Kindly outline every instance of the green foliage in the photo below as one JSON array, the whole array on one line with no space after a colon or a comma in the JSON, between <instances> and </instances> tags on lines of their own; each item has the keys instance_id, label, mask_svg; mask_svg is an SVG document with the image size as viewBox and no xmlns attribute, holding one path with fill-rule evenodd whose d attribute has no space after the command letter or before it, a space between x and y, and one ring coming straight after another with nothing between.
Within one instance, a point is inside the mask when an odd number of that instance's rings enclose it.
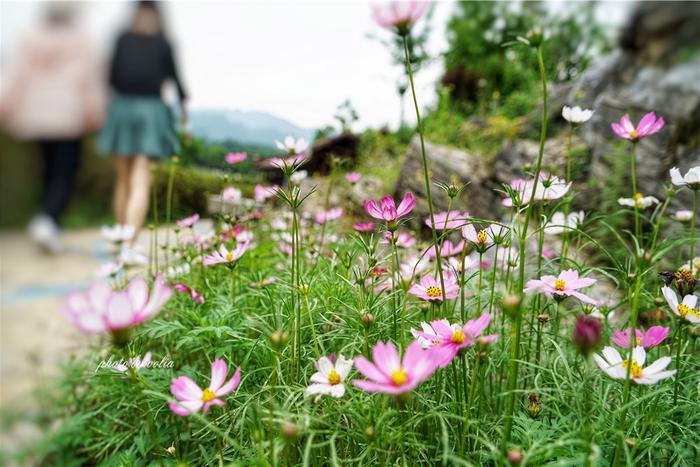
<instances>
[{"instance_id":1,"label":"green foliage","mask_svg":"<svg viewBox=\"0 0 700 467\"><path fill-rule=\"evenodd\" d=\"M392 191L396 180L399 175L400 168L405 158L407 148L411 138L414 134L413 130L406 127L395 133L389 133L385 131L368 130L362 134L358 150L358 171L371 174L381 180L383 185L383 192L388 193Z\"/></svg>"}]
</instances>

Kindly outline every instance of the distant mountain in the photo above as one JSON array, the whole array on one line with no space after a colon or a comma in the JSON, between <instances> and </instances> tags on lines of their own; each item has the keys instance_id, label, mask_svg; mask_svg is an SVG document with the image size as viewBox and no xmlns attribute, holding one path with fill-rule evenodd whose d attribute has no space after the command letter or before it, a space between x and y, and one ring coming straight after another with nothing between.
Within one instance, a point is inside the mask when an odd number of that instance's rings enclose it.
<instances>
[{"instance_id":1,"label":"distant mountain","mask_svg":"<svg viewBox=\"0 0 700 467\"><path fill-rule=\"evenodd\" d=\"M291 135L297 138L303 137L312 142L316 129L302 128L282 118L263 112L247 112L234 110L203 109L190 111L190 132L195 136L211 142L224 141L233 141L243 144L259 145L265 147L273 147L275 140L282 140L286 135Z\"/></svg>"}]
</instances>

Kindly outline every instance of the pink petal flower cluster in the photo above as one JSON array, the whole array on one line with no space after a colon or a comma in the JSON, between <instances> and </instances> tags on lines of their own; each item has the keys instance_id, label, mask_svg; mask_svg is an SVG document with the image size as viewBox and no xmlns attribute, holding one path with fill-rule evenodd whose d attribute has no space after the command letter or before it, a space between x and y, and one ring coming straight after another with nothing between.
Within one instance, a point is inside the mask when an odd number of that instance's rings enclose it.
<instances>
[{"instance_id":1,"label":"pink petal flower cluster","mask_svg":"<svg viewBox=\"0 0 700 467\"><path fill-rule=\"evenodd\" d=\"M422 1L408 0L410 1L394 1L386 5L374 5L372 11L375 22L382 27L388 29L394 29L401 34L406 34L412 25L422 17L427 10L430 3Z\"/></svg>"},{"instance_id":2,"label":"pink petal flower cluster","mask_svg":"<svg viewBox=\"0 0 700 467\"><path fill-rule=\"evenodd\" d=\"M326 211L319 212L315 214L315 219L318 224L322 225L330 221L336 220L343 216L344 209L339 207L337 208L332 208Z\"/></svg>"},{"instance_id":3,"label":"pink petal flower cluster","mask_svg":"<svg viewBox=\"0 0 700 467\"><path fill-rule=\"evenodd\" d=\"M405 351L402 359L392 342L378 342L373 349L373 363L362 356L355 357L355 367L368 380L352 380L355 386L368 392L377 392L394 395L399 395L413 390L423 381L430 377L437 368L432 354L422 348L419 342L414 341Z\"/></svg>"},{"instance_id":4,"label":"pink petal flower cluster","mask_svg":"<svg viewBox=\"0 0 700 467\"><path fill-rule=\"evenodd\" d=\"M114 290L106 284L101 282L95 283L86 292L74 292L67 296L60 310L66 318L83 332L89 334L109 332L115 332L131 328L155 316L171 296L172 291L160 274L155 279L149 294L148 282L142 277L133 278L123 290Z\"/></svg>"},{"instance_id":5,"label":"pink petal flower cluster","mask_svg":"<svg viewBox=\"0 0 700 467\"><path fill-rule=\"evenodd\" d=\"M456 324L450 325L448 320L437 320L430 323L421 323L423 331L411 330L411 332L423 348L429 349L433 353L436 365L445 369L462 348L475 345L477 339L488 326L491 318L491 314L485 313L478 318L469 321L462 327ZM495 334L481 338L486 343L491 343L497 339L499 335Z\"/></svg>"},{"instance_id":6,"label":"pink petal flower cluster","mask_svg":"<svg viewBox=\"0 0 700 467\"><path fill-rule=\"evenodd\" d=\"M238 242L233 250L227 249L225 244L221 244L218 251L213 251L211 255L206 255L203 259L203 265L208 266L219 264L225 264L232 265L240 259L251 246L249 242Z\"/></svg>"},{"instance_id":7,"label":"pink petal flower cluster","mask_svg":"<svg viewBox=\"0 0 700 467\"><path fill-rule=\"evenodd\" d=\"M540 292L549 298L553 297L559 301L569 296L572 296L585 303L596 305L597 301L577 291L578 289L591 286L597 281L591 278L579 278L578 272L572 269L561 272L558 277L550 275L542 276L539 280L535 279L528 281L524 290L525 293Z\"/></svg>"},{"instance_id":8,"label":"pink petal flower cluster","mask_svg":"<svg viewBox=\"0 0 700 467\"><path fill-rule=\"evenodd\" d=\"M179 292L185 293L189 295L194 302L200 303L204 303L205 301L204 297L198 292L194 289L182 283L178 283L173 285L173 289Z\"/></svg>"},{"instance_id":9,"label":"pink petal flower cluster","mask_svg":"<svg viewBox=\"0 0 700 467\"><path fill-rule=\"evenodd\" d=\"M452 211L447 212L442 212L434 214L435 225L435 229L439 231L446 229L449 230L460 228L466 224L469 218L469 212ZM425 223L429 228L433 226L429 217L425 219Z\"/></svg>"},{"instance_id":10,"label":"pink petal flower cluster","mask_svg":"<svg viewBox=\"0 0 700 467\"><path fill-rule=\"evenodd\" d=\"M533 196L533 190L534 180L515 179L511 181L510 185L512 190L516 193L522 206L526 205L533 199L536 201L550 201L562 198L568 192L572 185L572 182L567 182L556 176L552 176L545 174L541 174L538 182L535 188L534 197ZM501 201L504 206L511 207L515 205L514 201L510 196Z\"/></svg>"},{"instance_id":11,"label":"pink petal flower cluster","mask_svg":"<svg viewBox=\"0 0 700 467\"><path fill-rule=\"evenodd\" d=\"M629 115L625 114L620 120L619 123L615 122L611 123L612 130L618 137L633 141L637 141L642 138L658 132L664 127L665 123L663 118L657 118L654 112L649 112L643 116L636 127L632 123Z\"/></svg>"},{"instance_id":12,"label":"pink petal flower cluster","mask_svg":"<svg viewBox=\"0 0 700 467\"><path fill-rule=\"evenodd\" d=\"M443 243L440 249L440 257L448 257L460 254L463 250L464 246L464 240L453 244L450 240L446 239ZM433 245L426 251L425 256L429 259L435 259L437 255L435 246Z\"/></svg>"},{"instance_id":13,"label":"pink petal flower cluster","mask_svg":"<svg viewBox=\"0 0 700 467\"><path fill-rule=\"evenodd\" d=\"M232 378L225 382L228 371L228 366L222 359L216 359L211 366L211 377L209 386L205 389L201 389L192 379L186 376L180 376L172 380L171 387L171 392L176 399L175 401L169 401L169 407L176 414L180 416L187 416L197 412L201 409L203 414L206 414L212 405L224 406L225 402L219 398L231 393L239 386L240 380L240 367L237 368Z\"/></svg>"},{"instance_id":14,"label":"pink petal flower cluster","mask_svg":"<svg viewBox=\"0 0 700 467\"><path fill-rule=\"evenodd\" d=\"M408 192L404 197L397 207L392 196L388 195L382 197L379 206L375 200L365 200L364 205L365 211L373 218L387 222L394 222L411 212L415 205L416 201L412 193Z\"/></svg>"},{"instance_id":15,"label":"pink petal flower cluster","mask_svg":"<svg viewBox=\"0 0 700 467\"><path fill-rule=\"evenodd\" d=\"M195 213L195 214L177 221L176 220L176 225L180 228L182 229L186 228L191 227L198 222L200 218L199 214Z\"/></svg>"},{"instance_id":16,"label":"pink petal flower cluster","mask_svg":"<svg viewBox=\"0 0 700 467\"><path fill-rule=\"evenodd\" d=\"M658 345L668 337L669 331L669 327L659 326L650 327L646 332L636 328L635 335L635 346L640 346L648 348ZM629 348L631 341L631 328L627 328L624 332L616 330L611 341L624 348Z\"/></svg>"},{"instance_id":17,"label":"pink petal flower cluster","mask_svg":"<svg viewBox=\"0 0 700 467\"><path fill-rule=\"evenodd\" d=\"M443 292L439 278L437 279L430 275L424 276L420 279L419 283L413 285L407 292L423 300L430 301L436 301L441 302L446 299L453 299L459 297L459 287L456 281L456 276L449 270L443 272L443 278L445 285L445 289Z\"/></svg>"},{"instance_id":18,"label":"pink petal flower cluster","mask_svg":"<svg viewBox=\"0 0 700 467\"><path fill-rule=\"evenodd\" d=\"M247 153L245 152L229 152L225 157L225 162L232 165L235 164L245 161L247 158Z\"/></svg>"}]
</instances>

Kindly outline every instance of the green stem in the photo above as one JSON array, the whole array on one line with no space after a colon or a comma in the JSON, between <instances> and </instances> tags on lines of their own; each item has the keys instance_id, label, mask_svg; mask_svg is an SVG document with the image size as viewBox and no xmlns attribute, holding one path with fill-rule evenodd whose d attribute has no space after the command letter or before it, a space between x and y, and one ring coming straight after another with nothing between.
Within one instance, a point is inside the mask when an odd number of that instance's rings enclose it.
<instances>
[{"instance_id":1,"label":"green stem","mask_svg":"<svg viewBox=\"0 0 700 467\"><path fill-rule=\"evenodd\" d=\"M396 298L397 294L396 285L396 248L395 243L394 232L390 230L391 237L390 241L391 245L391 285L392 307L393 332L393 336L395 343L397 340L397 303ZM402 331L403 329L403 320L402 322ZM403 341L403 334L402 339Z\"/></svg>"},{"instance_id":2,"label":"green stem","mask_svg":"<svg viewBox=\"0 0 700 467\"><path fill-rule=\"evenodd\" d=\"M639 215L639 211L635 197L637 193L636 168L636 151L637 143L634 141L633 146L632 154L630 160L631 179L634 203L634 212L635 234L637 241L641 244L641 235Z\"/></svg>"},{"instance_id":3,"label":"green stem","mask_svg":"<svg viewBox=\"0 0 700 467\"><path fill-rule=\"evenodd\" d=\"M479 255L479 267L478 276L477 299L477 317L481 312L481 297L482 281L483 259L483 254L480 250Z\"/></svg>"},{"instance_id":4,"label":"green stem","mask_svg":"<svg viewBox=\"0 0 700 467\"><path fill-rule=\"evenodd\" d=\"M698 198L700 190L695 189L693 195L693 213L691 223L691 232L690 255L690 261L691 265L690 270L692 271L693 267L692 266L694 259L696 231L696 226L698 206Z\"/></svg>"},{"instance_id":5,"label":"green stem","mask_svg":"<svg viewBox=\"0 0 700 467\"><path fill-rule=\"evenodd\" d=\"M445 287L441 257L441 249L438 240L434 212L434 208L431 191L427 157L425 147L422 122L417 101L408 44L408 36L404 33L403 39L406 63L409 79L417 120L417 127L420 139L423 168L428 208L431 225L431 230L433 242L435 246L437 270L440 279L441 289L444 293ZM447 299L440 302L444 308L446 316Z\"/></svg>"}]
</instances>

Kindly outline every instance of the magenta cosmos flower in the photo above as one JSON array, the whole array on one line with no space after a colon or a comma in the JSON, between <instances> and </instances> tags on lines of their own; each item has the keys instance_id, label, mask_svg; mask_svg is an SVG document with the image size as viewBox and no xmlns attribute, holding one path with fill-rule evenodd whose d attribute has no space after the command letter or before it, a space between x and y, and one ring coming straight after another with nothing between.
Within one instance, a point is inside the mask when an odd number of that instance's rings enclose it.
<instances>
[{"instance_id":1,"label":"magenta cosmos flower","mask_svg":"<svg viewBox=\"0 0 700 467\"><path fill-rule=\"evenodd\" d=\"M449 239L445 239L440 249L440 253L441 257L448 257L460 254L464 248L464 240L453 244ZM435 259L437 255L435 246L432 246L426 251L425 256L429 259Z\"/></svg>"},{"instance_id":2,"label":"magenta cosmos flower","mask_svg":"<svg viewBox=\"0 0 700 467\"><path fill-rule=\"evenodd\" d=\"M201 409L203 414L206 414L212 405L224 406L225 402L219 398L226 395L234 391L238 386L240 382L240 367L237 368L232 378L225 382L228 371L228 365L222 360L218 359L213 362L211 366L211 378L209 386L203 390L190 378L186 376L180 376L172 380L171 387L171 392L177 400L175 401L169 401L169 407L174 413L180 416L187 416L197 412Z\"/></svg>"},{"instance_id":3,"label":"magenta cosmos flower","mask_svg":"<svg viewBox=\"0 0 700 467\"><path fill-rule=\"evenodd\" d=\"M203 265L208 266L219 264L225 264L232 265L237 262L250 247L250 244L246 242L237 243L235 248L232 250L228 250L223 242L220 246L218 251L214 251L211 255L206 255L203 259Z\"/></svg>"},{"instance_id":4,"label":"magenta cosmos flower","mask_svg":"<svg viewBox=\"0 0 700 467\"><path fill-rule=\"evenodd\" d=\"M641 346L647 348L653 347L659 344L667 338L669 333L669 328L662 326L652 326L645 332L639 329L636 329L635 336L636 346ZM624 348L629 348L631 340L631 328L627 328L624 332L616 330L611 341Z\"/></svg>"},{"instance_id":5,"label":"magenta cosmos flower","mask_svg":"<svg viewBox=\"0 0 700 467\"><path fill-rule=\"evenodd\" d=\"M195 214L177 221L176 220L176 225L180 228L184 229L185 228L192 227L195 223L199 221L200 217L199 214Z\"/></svg>"},{"instance_id":6,"label":"magenta cosmos flower","mask_svg":"<svg viewBox=\"0 0 700 467\"><path fill-rule=\"evenodd\" d=\"M547 275L543 276L538 280L529 280L524 290L525 293L540 292L549 298L554 298L559 301L564 299L570 295L585 303L596 305L597 301L577 291L577 289L588 287L595 283L596 279L586 278L579 278L578 272L571 269L561 272L558 277Z\"/></svg>"},{"instance_id":7,"label":"magenta cosmos flower","mask_svg":"<svg viewBox=\"0 0 700 467\"><path fill-rule=\"evenodd\" d=\"M395 1L385 5L375 5L372 12L375 22L384 28L396 30L399 34L404 35L408 33L412 25L425 14L429 6L429 2L411 0L409 1Z\"/></svg>"},{"instance_id":8,"label":"magenta cosmos flower","mask_svg":"<svg viewBox=\"0 0 700 467\"><path fill-rule=\"evenodd\" d=\"M235 164L245 161L247 158L247 153L245 152L232 152L227 154L225 158L225 162L232 165Z\"/></svg>"},{"instance_id":9,"label":"magenta cosmos flower","mask_svg":"<svg viewBox=\"0 0 700 467\"><path fill-rule=\"evenodd\" d=\"M447 367L461 349L466 347L475 345L476 340L487 327L491 318L491 314L485 313L476 319L468 321L465 325L461 327L456 324L450 325L449 321L445 320L439 320L433 321L429 324L425 322L421 323L422 331L411 330L411 332L423 348L430 349L434 356L436 364L442 368ZM487 344L493 342L498 338L497 334L482 337Z\"/></svg>"},{"instance_id":10,"label":"magenta cosmos flower","mask_svg":"<svg viewBox=\"0 0 700 467\"><path fill-rule=\"evenodd\" d=\"M633 141L637 141L642 138L655 133L661 130L665 123L663 118L657 118L654 112L650 112L643 116L636 127L632 123L629 115L627 114L622 117L619 123L613 122L611 125L612 129L617 136L621 138Z\"/></svg>"},{"instance_id":11,"label":"magenta cosmos flower","mask_svg":"<svg viewBox=\"0 0 700 467\"><path fill-rule=\"evenodd\" d=\"M155 279L150 292L147 281L141 277L133 278L124 290L115 291L105 283L100 282L93 284L86 292L74 292L67 297L61 308L61 312L68 320L85 333L90 334L108 332L117 332L131 328L151 318L156 314L172 295L172 291L167 285L162 276L158 275Z\"/></svg>"},{"instance_id":12,"label":"magenta cosmos flower","mask_svg":"<svg viewBox=\"0 0 700 467\"><path fill-rule=\"evenodd\" d=\"M364 206L365 210L371 217L388 222L394 222L411 212L415 205L416 201L412 193L408 192L397 207L392 196L388 195L382 197L379 206L375 200L364 200Z\"/></svg>"},{"instance_id":13,"label":"magenta cosmos flower","mask_svg":"<svg viewBox=\"0 0 700 467\"><path fill-rule=\"evenodd\" d=\"M411 391L433 374L437 367L432 354L422 348L419 342L415 341L406 349L402 360L395 346L390 342L378 342L373 349L373 363L369 361L363 356L355 357L355 368L369 380L352 380L355 386L368 392L378 392L395 395L399 395Z\"/></svg>"},{"instance_id":14,"label":"magenta cosmos flower","mask_svg":"<svg viewBox=\"0 0 700 467\"><path fill-rule=\"evenodd\" d=\"M186 285L187 284L178 283L173 285L173 289L179 292L189 294L192 300L198 303L204 303L205 301L204 297L198 292L194 289Z\"/></svg>"},{"instance_id":15,"label":"magenta cosmos flower","mask_svg":"<svg viewBox=\"0 0 700 467\"><path fill-rule=\"evenodd\" d=\"M435 229L439 231L445 229L450 230L460 228L466 224L469 217L469 212L452 211L447 212L442 212L434 215L435 225ZM429 217L425 219L425 224L429 227L433 226Z\"/></svg>"},{"instance_id":16,"label":"magenta cosmos flower","mask_svg":"<svg viewBox=\"0 0 700 467\"><path fill-rule=\"evenodd\" d=\"M445 299L453 299L458 297L459 293L459 286L457 285L455 275L449 270L443 272L443 278L445 285L444 295L441 287L440 280L428 275L421 278L419 283L415 284L409 289L408 293L414 295L423 300L430 301L437 301L441 302Z\"/></svg>"}]
</instances>

